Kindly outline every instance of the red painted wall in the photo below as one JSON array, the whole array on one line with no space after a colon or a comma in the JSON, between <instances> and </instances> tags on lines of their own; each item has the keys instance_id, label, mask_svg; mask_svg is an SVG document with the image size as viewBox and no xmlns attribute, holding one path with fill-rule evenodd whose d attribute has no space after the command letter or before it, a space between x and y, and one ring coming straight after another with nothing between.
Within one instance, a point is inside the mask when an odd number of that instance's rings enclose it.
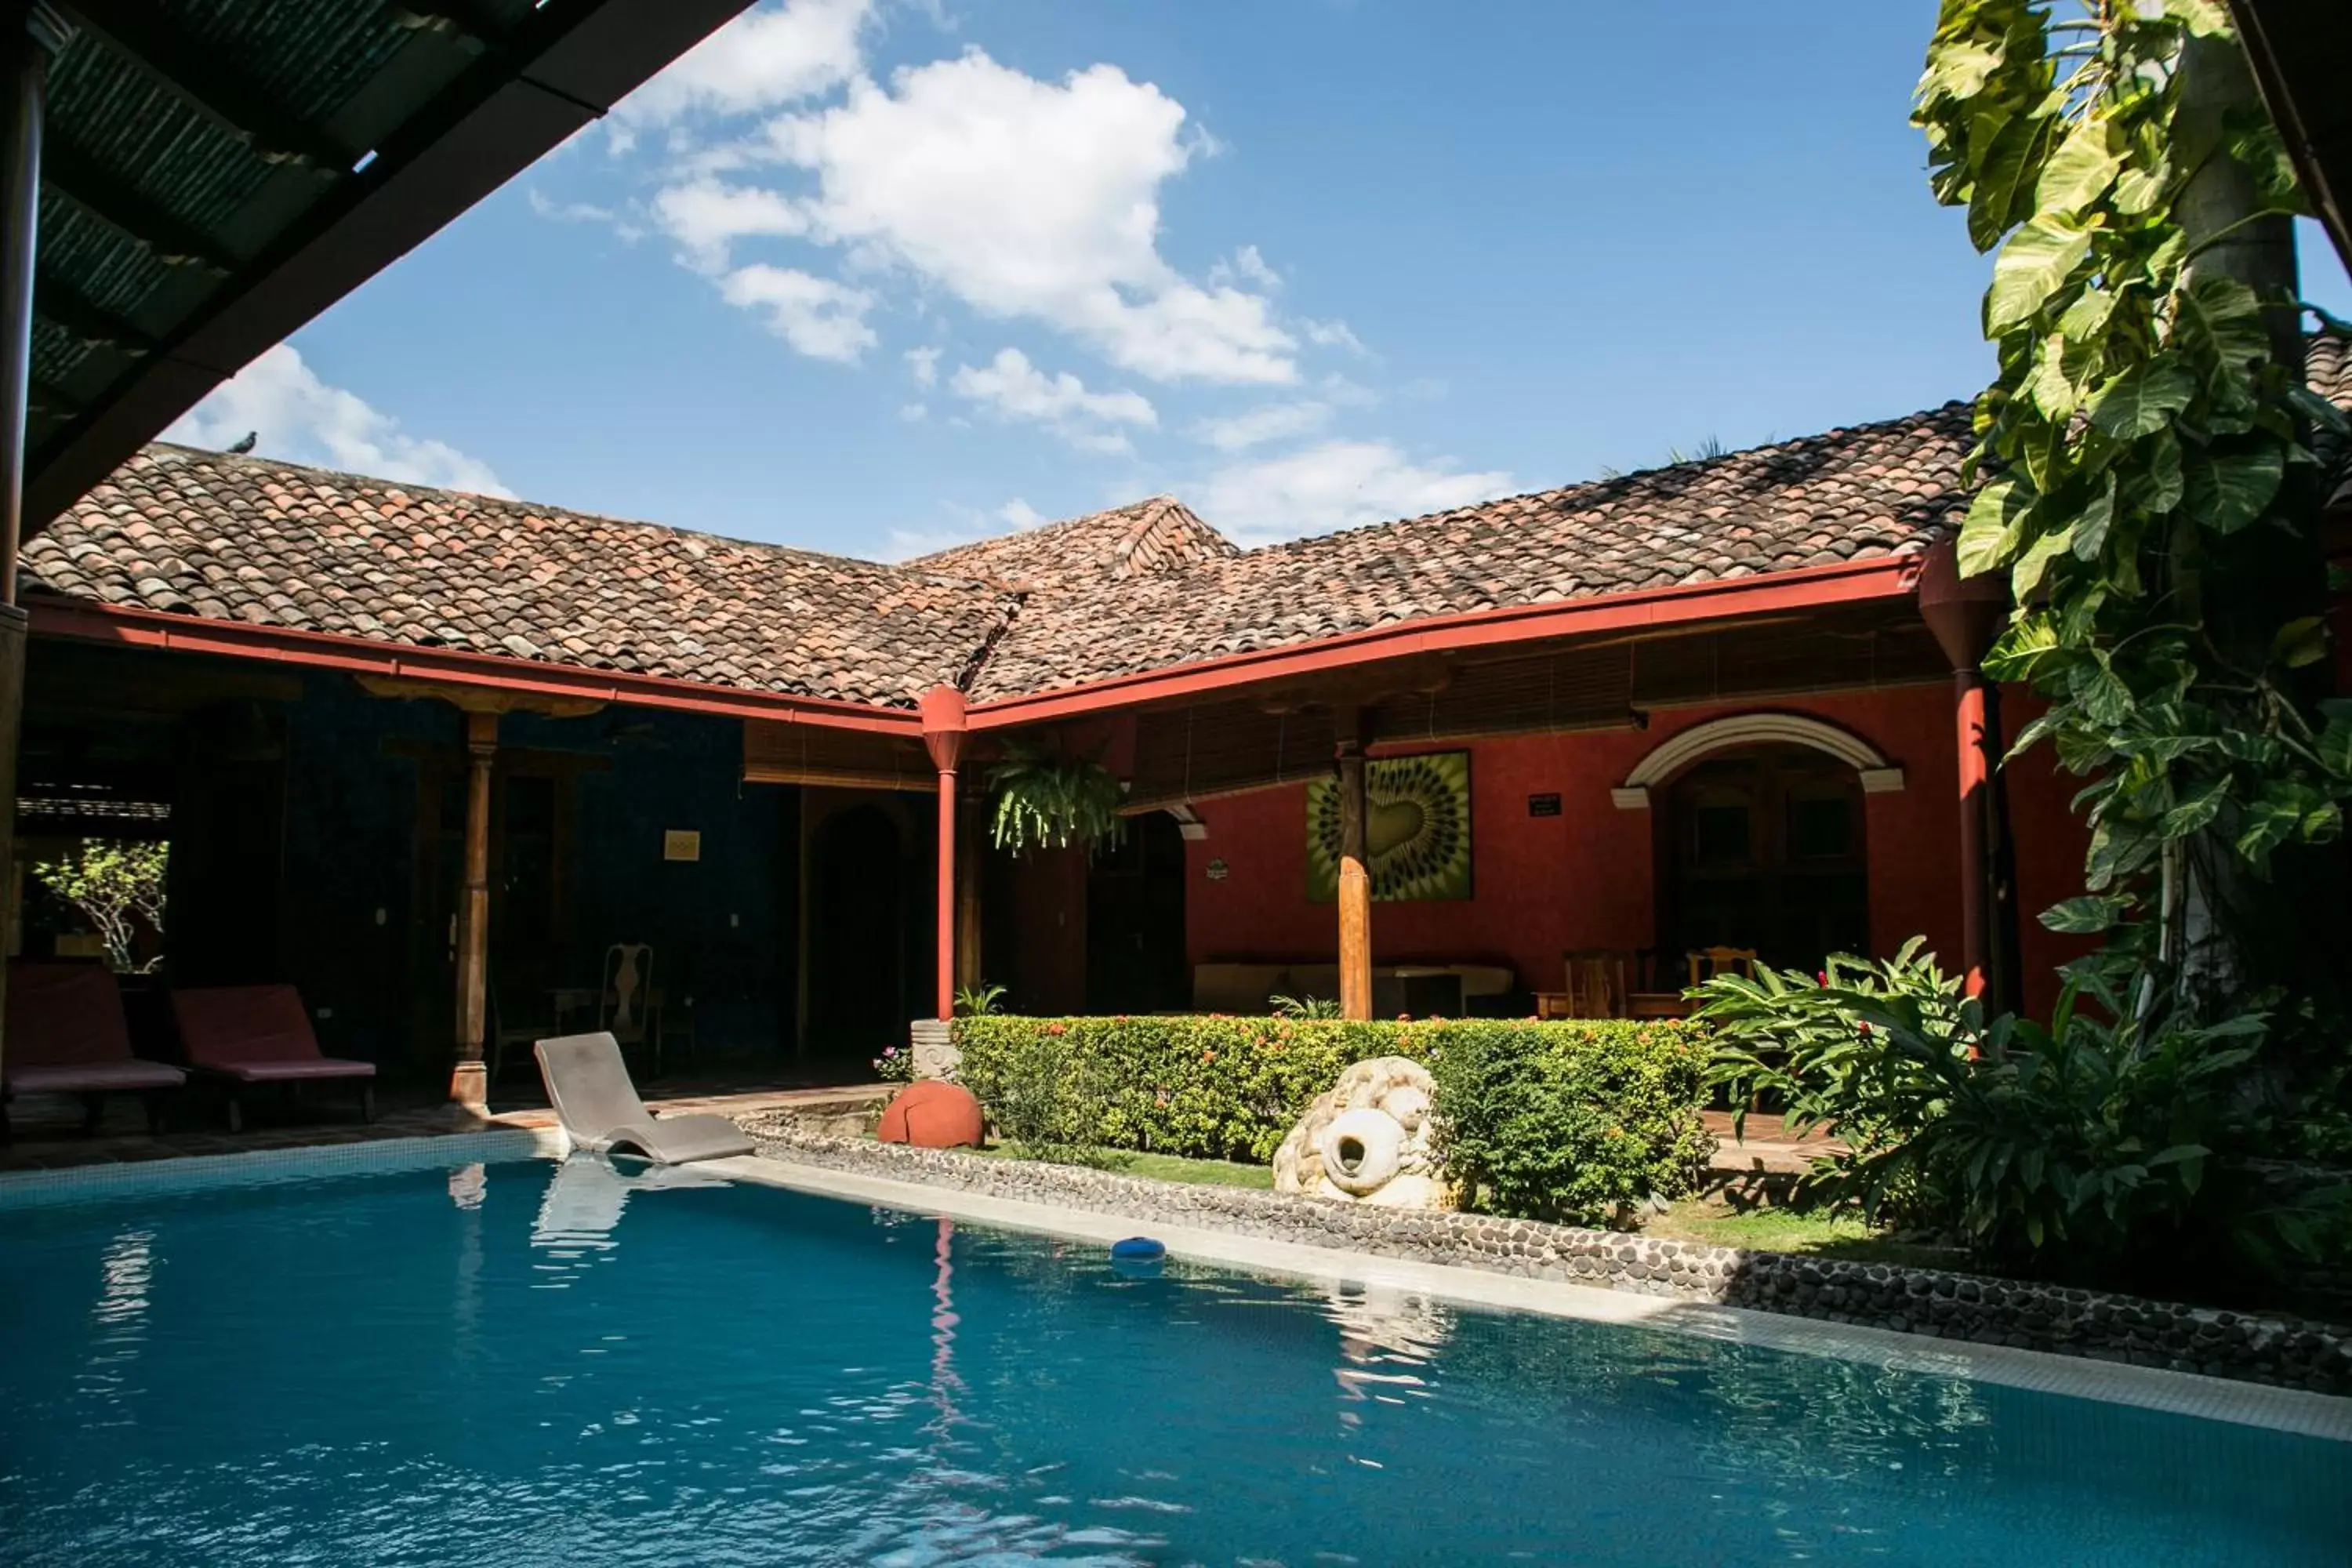
<instances>
[{"instance_id":1,"label":"red painted wall","mask_svg":"<svg viewBox=\"0 0 2352 1568\"><path fill-rule=\"evenodd\" d=\"M1475 898L1465 901L1378 903L1373 910L1374 962L1507 962L1531 990L1558 987L1562 952L1576 948L1641 949L1655 942L1651 815L1615 808L1609 793L1657 744L1683 729L1759 706L1812 716L1856 732L1906 771L1906 789L1865 797L1872 944L1882 953L1921 932L1951 969L1958 966L1957 772L1949 689L1940 685L1655 714L1648 729L1471 742ZM1334 909L1306 899L1304 785L1293 785L1198 805L1209 837L1187 844L1187 923L1191 963L1328 960L1336 942ZM2053 777L2045 753L2018 763L2009 783L2019 838L2028 1007L2045 1011L2057 988L2049 973L2070 951L2032 919L2039 910L2078 889L2083 832L2065 814L2071 782ZM1527 796L1557 792L1563 800L1559 817L1529 817ZM2022 698L2009 704L2011 727L2030 715ZM1223 862L1223 879L1209 879L1211 860Z\"/></svg>"}]
</instances>

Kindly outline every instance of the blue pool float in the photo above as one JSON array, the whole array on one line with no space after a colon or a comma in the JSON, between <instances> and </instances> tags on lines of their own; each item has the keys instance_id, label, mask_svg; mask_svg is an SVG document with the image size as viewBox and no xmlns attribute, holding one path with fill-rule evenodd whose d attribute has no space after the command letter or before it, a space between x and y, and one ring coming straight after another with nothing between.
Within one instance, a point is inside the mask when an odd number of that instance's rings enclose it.
<instances>
[{"instance_id":1,"label":"blue pool float","mask_svg":"<svg viewBox=\"0 0 2352 1568\"><path fill-rule=\"evenodd\" d=\"M1137 1237L1121 1239L1112 1244L1109 1255L1114 1262L1150 1262L1161 1260L1166 1253L1165 1245L1154 1238Z\"/></svg>"}]
</instances>

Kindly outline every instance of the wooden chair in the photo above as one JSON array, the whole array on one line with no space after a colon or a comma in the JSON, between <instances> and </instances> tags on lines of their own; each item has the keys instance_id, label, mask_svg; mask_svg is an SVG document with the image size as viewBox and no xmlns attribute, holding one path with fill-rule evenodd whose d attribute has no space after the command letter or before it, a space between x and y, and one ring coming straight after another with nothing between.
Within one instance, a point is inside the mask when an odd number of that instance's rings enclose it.
<instances>
[{"instance_id":1,"label":"wooden chair","mask_svg":"<svg viewBox=\"0 0 2352 1568\"><path fill-rule=\"evenodd\" d=\"M1568 1016L1585 1018L1626 1017L1631 954L1618 950L1580 950L1564 954Z\"/></svg>"},{"instance_id":2,"label":"wooden chair","mask_svg":"<svg viewBox=\"0 0 2352 1568\"><path fill-rule=\"evenodd\" d=\"M655 951L649 943L615 942L607 951L603 963L598 1016L598 1030L610 1034L625 1051L632 1047L644 1047L650 1057L653 1076L658 1077L662 1069L660 996L654 985Z\"/></svg>"},{"instance_id":3,"label":"wooden chair","mask_svg":"<svg viewBox=\"0 0 2352 1568\"><path fill-rule=\"evenodd\" d=\"M1685 954L1689 986L1696 987L1705 980L1731 969L1750 978L1755 975L1758 955L1756 950L1713 946Z\"/></svg>"}]
</instances>

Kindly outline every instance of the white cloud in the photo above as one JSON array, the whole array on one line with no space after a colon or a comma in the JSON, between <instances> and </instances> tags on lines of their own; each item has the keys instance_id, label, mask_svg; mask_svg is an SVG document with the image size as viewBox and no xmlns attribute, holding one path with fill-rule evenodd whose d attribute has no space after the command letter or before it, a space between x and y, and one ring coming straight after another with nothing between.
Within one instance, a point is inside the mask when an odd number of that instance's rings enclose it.
<instances>
[{"instance_id":1,"label":"white cloud","mask_svg":"<svg viewBox=\"0 0 2352 1568\"><path fill-rule=\"evenodd\" d=\"M1313 400L1264 405L1234 416L1207 418L1194 426L1194 434L1206 444L1226 451L1238 451L1270 442L1294 438L1318 432L1329 423L1332 412L1329 404Z\"/></svg>"},{"instance_id":2,"label":"white cloud","mask_svg":"<svg viewBox=\"0 0 2352 1568\"><path fill-rule=\"evenodd\" d=\"M927 404L919 402L913 402L901 405L898 411L898 417L903 421L909 423L920 422L928 417L929 411Z\"/></svg>"},{"instance_id":3,"label":"white cloud","mask_svg":"<svg viewBox=\"0 0 2352 1568\"><path fill-rule=\"evenodd\" d=\"M1300 322L1300 331L1309 342L1318 346L1342 348L1360 355L1370 352L1344 321L1335 320L1307 320Z\"/></svg>"},{"instance_id":4,"label":"white cloud","mask_svg":"<svg viewBox=\"0 0 2352 1568\"><path fill-rule=\"evenodd\" d=\"M770 329L785 339L797 352L817 358L853 363L879 339L864 319L876 301L870 293L795 269L762 264L750 265L727 275L720 284L720 294L731 305L767 311Z\"/></svg>"},{"instance_id":5,"label":"white cloud","mask_svg":"<svg viewBox=\"0 0 2352 1568\"><path fill-rule=\"evenodd\" d=\"M865 78L853 80L845 102L823 111L782 117L767 129L772 155L814 173L818 192L807 204L819 237L852 247L854 257L901 266L991 317L1034 319L1083 340L1118 365L1157 379L1284 384L1296 379L1295 342L1275 321L1267 298L1227 284L1202 285L1181 276L1158 251L1160 185L1186 168L1199 143L1185 139L1185 109L1151 84L1134 82L1115 66L1096 65L1053 83L1032 78L977 52L898 72L887 89Z\"/></svg>"},{"instance_id":6,"label":"white cloud","mask_svg":"<svg viewBox=\"0 0 2352 1568\"><path fill-rule=\"evenodd\" d=\"M1010 531L1018 531L1038 527L1050 521L1045 515L1038 511L1023 498L1015 497L997 510L996 516Z\"/></svg>"},{"instance_id":7,"label":"white cloud","mask_svg":"<svg viewBox=\"0 0 2352 1568\"><path fill-rule=\"evenodd\" d=\"M939 347L921 347L905 352L904 357L909 367L909 373L917 386L929 389L937 383L937 366L942 352Z\"/></svg>"},{"instance_id":8,"label":"white cloud","mask_svg":"<svg viewBox=\"0 0 2352 1568\"><path fill-rule=\"evenodd\" d=\"M1458 472L1443 460L1431 466L1416 465L1388 442L1333 440L1289 455L1227 467L1212 474L1201 493L1199 510L1239 541L1264 542L1458 507L1507 493L1512 489L1511 476L1504 471Z\"/></svg>"},{"instance_id":9,"label":"white cloud","mask_svg":"<svg viewBox=\"0 0 2352 1568\"><path fill-rule=\"evenodd\" d=\"M173 424L163 438L195 447L224 447L257 432L260 454L385 479L490 496L511 497L488 464L440 441L408 435L397 419L376 409L354 394L322 383L290 343L270 348Z\"/></svg>"},{"instance_id":10,"label":"white cloud","mask_svg":"<svg viewBox=\"0 0 2352 1568\"><path fill-rule=\"evenodd\" d=\"M1212 284L1230 284L1237 279L1255 283L1269 290L1278 289L1283 282L1281 276L1267 263L1255 245L1244 245L1238 249L1230 260L1221 260L1211 268L1208 278Z\"/></svg>"},{"instance_id":11,"label":"white cloud","mask_svg":"<svg viewBox=\"0 0 2352 1568\"><path fill-rule=\"evenodd\" d=\"M806 215L781 193L760 187L731 184L706 176L662 189L654 199L654 213L663 230L679 242L688 265L706 272L722 271L728 264L730 246L735 239L757 237L792 237L804 234L809 226Z\"/></svg>"},{"instance_id":12,"label":"white cloud","mask_svg":"<svg viewBox=\"0 0 2352 1568\"><path fill-rule=\"evenodd\" d=\"M788 4L750 10L707 38L614 107L608 118L618 150L625 150L636 129L667 125L696 113L728 115L770 110L829 89L856 74L863 61L858 37L873 11L872 0L793 0Z\"/></svg>"},{"instance_id":13,"label":"white cloud","mask_svg":"<svg viewBox=\"0 0 2352 1568\"><path fill-rule=\"evenodd\" d=\"M1003 419L1041 425L1083 450L1119 455L1133 450L1127 437L1109 426L1157 427L1157 413L1150 401L1133 391L1091 392L1077 376L1066 372L1049 376L1035 367L1020 350L1007 347L985 367L959 366L948 380L953 393Z\"/></svg>"}]
</instances>

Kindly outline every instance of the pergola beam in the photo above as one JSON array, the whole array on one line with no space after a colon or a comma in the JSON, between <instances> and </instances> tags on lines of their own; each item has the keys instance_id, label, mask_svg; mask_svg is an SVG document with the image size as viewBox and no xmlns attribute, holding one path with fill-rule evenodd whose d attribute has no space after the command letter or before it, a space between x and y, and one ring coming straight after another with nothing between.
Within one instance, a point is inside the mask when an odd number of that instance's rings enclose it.
<instances>
[{"instance_id":1,"label":"pergola beam","mask_svg":"<svg viewBox=\"0 0 2352 1568\"><path fill-rule=\"evenodd\" d=\"M54 140L44 149L43 186L144 247L159 260L171 265L197 265L226 274L233 265L207 237L112 175L79 151Z\"/></svg>"},{"instance_id":2,"label":"pergola beam","mask_svg":"<svg viewBox=\"0 0 2352 1568\"><path fill-rule=\"evenodd\" d=\"M502 46L510 29L484 0L407 0L390 8L404 26L446 31L488 49Z\"/></svg>"},{"instance_id":3,"label":"pergola beam","mask_svg":"<svg viewBox=\"0 0 2352 1568\"><path fill-rule=\"evenodd\" d=\"M279 99L255 82L243 66L147 0L70 0L68 9L89 30L103 37L118 54L138 65L158 83L272 162L299 162L337 175L348 172L357 154L336 144L316 127L282 108Z\"/></svg>"},{"instance_id":4,"label":"pergola beam","mask_svg":"<svg viewBox=\"0 0 2352 1568\"><path fill-rule=\"evenodd\" d=\"M115 313L93 303L58 279L47 278L36 280L34 313L86 344L110 346L129 355L141 356L153 351L153 338Z\"/></svg>"}]
</instances>

